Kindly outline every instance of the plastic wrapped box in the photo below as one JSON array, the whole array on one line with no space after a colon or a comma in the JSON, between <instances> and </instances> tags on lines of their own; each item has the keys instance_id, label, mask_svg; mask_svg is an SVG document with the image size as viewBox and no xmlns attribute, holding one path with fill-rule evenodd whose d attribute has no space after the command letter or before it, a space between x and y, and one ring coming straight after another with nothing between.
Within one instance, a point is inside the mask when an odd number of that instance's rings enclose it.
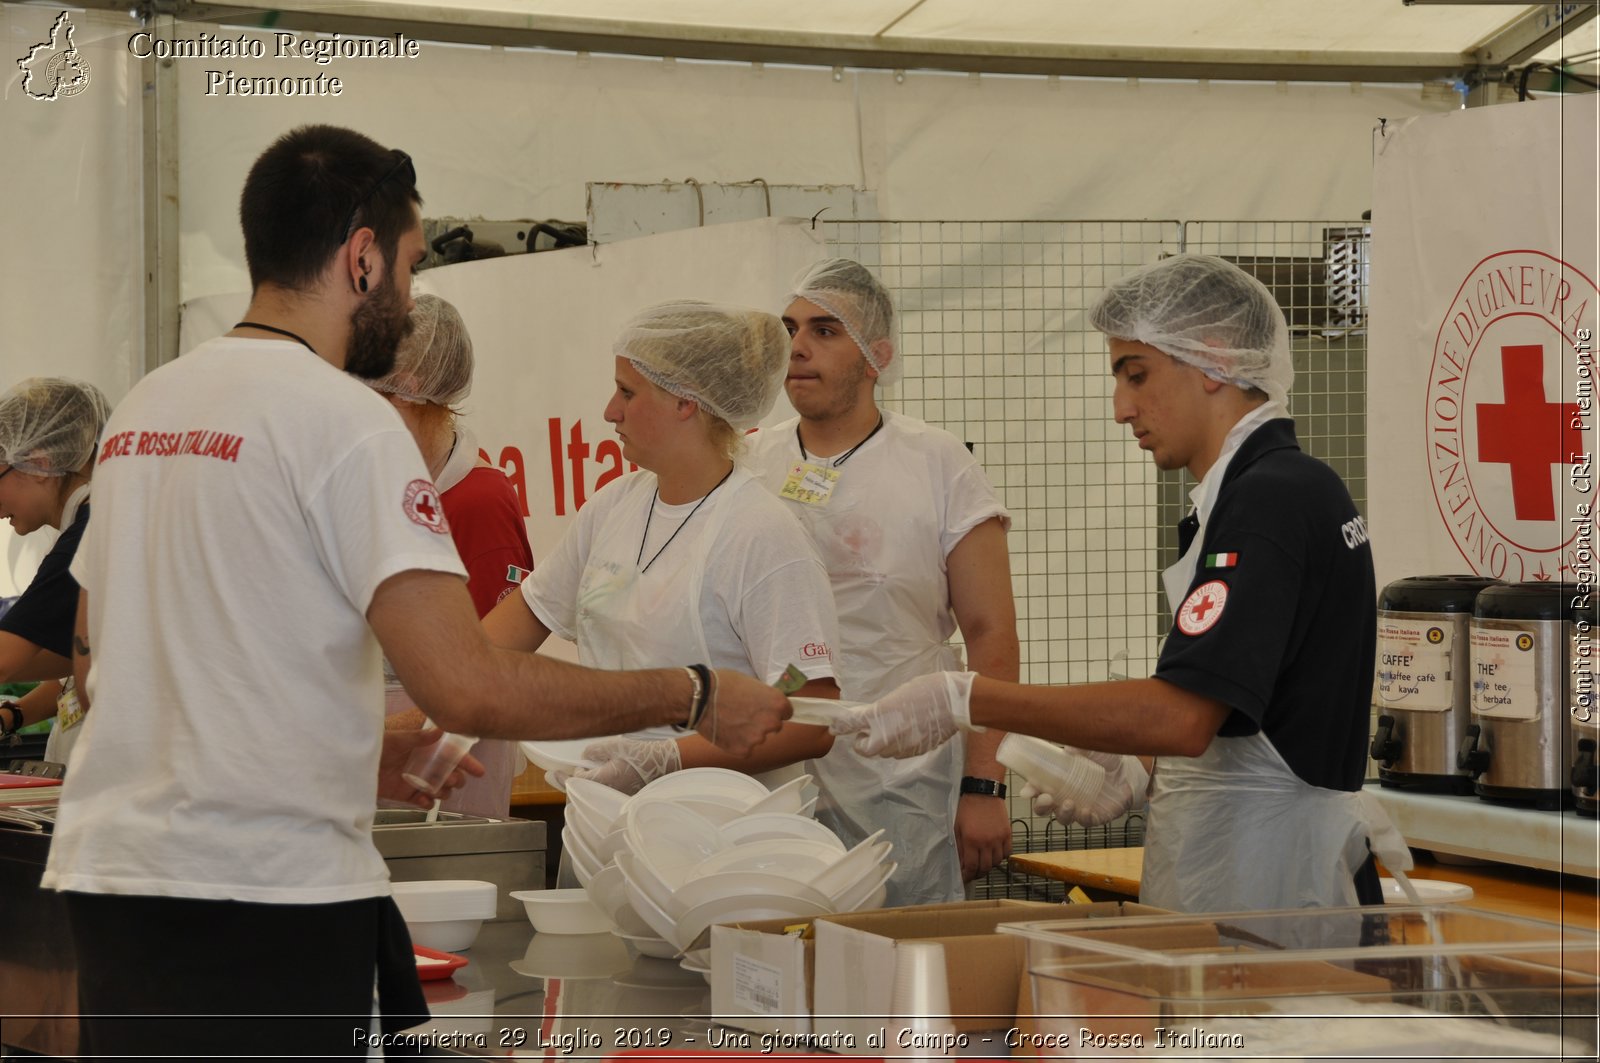
<instances>
[{"instance_id":1,"label":"plastic wrapped box","mask_svg":"<svg viewBox=\"0 0 1600 1063\"><path fill-rule=\"evenodd\" d=\"M1595 1059L1600 940L1595 931L1459 907L1388 906L1131 918L1097 926L1051 920L1009 924L999 930L1025 937L1035 1019L1032 1036L1015 1050L1055 1058L1189 1054L1212 1060L1245 1059Z\"/></svg>"}]
</instances>

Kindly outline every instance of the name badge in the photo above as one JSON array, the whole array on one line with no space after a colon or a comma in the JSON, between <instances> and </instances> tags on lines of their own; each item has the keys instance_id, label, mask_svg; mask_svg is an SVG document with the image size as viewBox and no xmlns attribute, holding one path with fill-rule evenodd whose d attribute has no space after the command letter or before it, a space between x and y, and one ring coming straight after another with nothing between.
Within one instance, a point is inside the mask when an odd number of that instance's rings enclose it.
<instances>
[{"instance_id":1,"label":"name badge","mask_svg":"<svg viewBox=\"0 0 1600 1063\"><path fill-rule=\"evenodd\" d=\"M791 499L805 505L826 506L830 500L841 474L840 470L834 467L801 461L793 466L779 494L781 498Z\"/></svg>"},{"instance_id":2,"label":"name badge","mask_svg":"<svg viewBox=\"0 0 1600 1063\"><path fill-rule=\"evenodd\" d=\"M85 712L76 693L75 684L69 681L65 683L57 701L57 728L63 732L79 725L85 716Z\"/></svg>"}]
</instances>

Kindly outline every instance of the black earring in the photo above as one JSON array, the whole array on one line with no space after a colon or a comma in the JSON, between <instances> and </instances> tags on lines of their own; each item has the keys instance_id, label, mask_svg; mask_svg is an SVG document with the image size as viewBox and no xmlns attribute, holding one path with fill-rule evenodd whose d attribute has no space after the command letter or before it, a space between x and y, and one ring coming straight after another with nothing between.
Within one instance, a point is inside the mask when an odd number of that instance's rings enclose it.
<instances>
[{"instance_id":1,"label":"black earring","mask_svg":"<svg viewBox=\"0 0 1600 1063\"><path fill-rule=\"evenodd\" d=\"M357 285L359 290L363 293L368 292L368 282L366 276L362 275L358 279Z\"/></svg>"}]
</instances>

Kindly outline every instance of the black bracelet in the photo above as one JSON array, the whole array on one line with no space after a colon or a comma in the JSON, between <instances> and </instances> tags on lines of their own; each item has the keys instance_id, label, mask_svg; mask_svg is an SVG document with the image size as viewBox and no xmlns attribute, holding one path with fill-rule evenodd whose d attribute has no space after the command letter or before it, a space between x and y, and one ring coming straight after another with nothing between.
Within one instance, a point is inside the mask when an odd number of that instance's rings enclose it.
<instances>
[{"instance_id":1,"label":"black bracelet","mask_svg":"<svg viewBox=\"0 0 1600 1063\"><path fill-rule=\"evenodd\" d=\"M8 737L18 731L23 724L24 715L19 705L13 701L0 702L0 709L5 709L11 712L10 722L4 731L0 731L0 737Z\"/></svg>"},{"instance_id":2,"label":"black bracelet","mask_svg":"<svg viewBox=\"0 0 1600 1063\"><path fill-rule=\"evenodd\" d=\"M959 792L964 795L971 794L1001 798L1005 797L1007 793L1007 787L1002 783L988 779L967 776L960 779Z\"/></svg>"}]
</instances>

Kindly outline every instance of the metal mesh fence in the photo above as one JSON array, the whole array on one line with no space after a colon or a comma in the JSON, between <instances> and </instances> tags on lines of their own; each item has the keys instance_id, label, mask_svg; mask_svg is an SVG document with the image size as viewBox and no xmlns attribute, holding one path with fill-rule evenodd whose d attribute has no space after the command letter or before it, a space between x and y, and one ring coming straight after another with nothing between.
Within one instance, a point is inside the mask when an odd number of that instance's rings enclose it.
<instances>
[{"instance_id":1,"label":"metal mesh fence","mask_svg":"<svg viewBox=\"0 0 1600 1063\"><path fill-rule=\"evenodd\" d=\"M1159 473L1110 413L1111 384L1104 340L1085 322L1086 307L1110 280L1165 255L1188 250L1230 257L1274 289L1291 324L1297 376L1291 403L1303 447L1337 468L1365 512L1365 310L1367 229L1364 222L1200 222L1114 221L855 221L824 223L831 251L874 269L895 296L904 376L883 398L886 406L945 428L969 443L1013 517L1009 540L1024 682L1061 684L1150 674L1170 619L1157 591L1157 571L1176 560L1175 524L1187 511L1189 485L1181 474ZM1088 831L1035 818L1010 779L1015 852L1142 845L1142 815ZM1041 882L1023 882L999 869L979 888L980 895L1040 895Z\"/></svg>"}]
</instances>

